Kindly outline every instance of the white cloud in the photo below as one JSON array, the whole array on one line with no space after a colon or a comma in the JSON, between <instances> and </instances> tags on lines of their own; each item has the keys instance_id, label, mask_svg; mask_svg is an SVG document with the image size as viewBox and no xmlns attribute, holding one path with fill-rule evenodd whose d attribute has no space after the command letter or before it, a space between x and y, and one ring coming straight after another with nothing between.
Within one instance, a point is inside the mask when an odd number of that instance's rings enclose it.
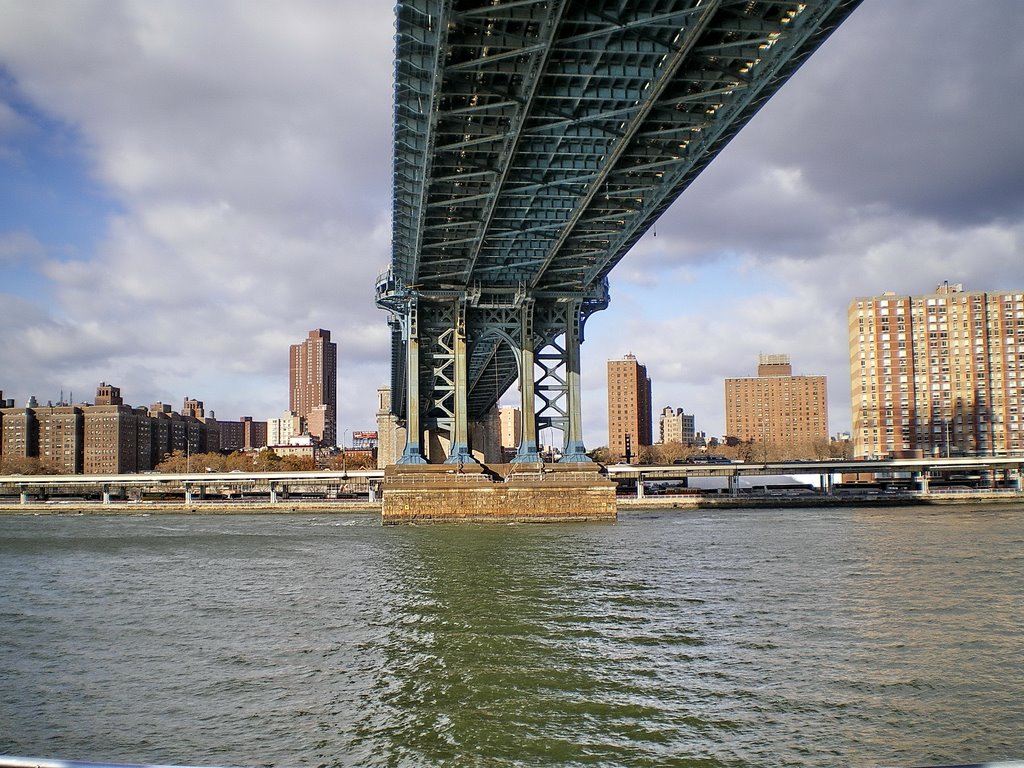
<instances>
[{"instance_id":1,"label":"white cloud","mask_svg":"<svg viewBox=\"0 0 1024 768\"><path fill-rule=\"evenodd\" d=\"M377 386L388 379L390 350L386 315L373 306L373 280L390 256L392 4L349 0L218 0L208 3L111 0L41 3L0 0L0 63L20 101L0 102L0 137L44 136L51 119L82 143L74 148L115 206L97 246L81 247L70 260L45 250L46 234L18 224L0 237L0 266L38 269L46 281L36 301L0 295L0 387L10 396L55 396L62 386L87 396L101 379L117 383L132 403L200 397L223 418L273 416L287 407L287 347L316 327L330 328L339 344L342 425L371 427ZM1013 98L1024 63L1024 27L1013 0L987 2L966 15L953 0L868 0L704 173L612 273L612 306L589 320L583 353L586 441L594 446L605 442L605 360L633 351L652 373L656 407L684 407L711 434L724 430L723 378L753 373L759 352L789 352L796 370L829 376L833 431L849 426L845 311L850 298L888 290L918 294L947 279L981 291L1024 286L1024 153L1017 138L1024 102ZM14 112L10 105L24 101L44 119Z\"/></svg>"}]
</instances>

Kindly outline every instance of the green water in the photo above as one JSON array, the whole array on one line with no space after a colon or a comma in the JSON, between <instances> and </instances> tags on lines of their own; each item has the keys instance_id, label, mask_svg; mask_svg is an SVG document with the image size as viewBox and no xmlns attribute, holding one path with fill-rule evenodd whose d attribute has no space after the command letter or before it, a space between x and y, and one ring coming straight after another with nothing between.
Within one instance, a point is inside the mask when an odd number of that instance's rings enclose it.
<instances>
[{"instance_id":1,"label":"green water","mask_svg":"<svg viewBox=\"0 0 1024 768\"><path fill-rule=\"evenodd\" d=\"M624 513L617 524L382 528L373 516L0 517L0 753L95 760L218 765L539 766L945 765L1023 756L1024 509L993 507L949 510L869 509Z\"/></svg>"}]
</instances>

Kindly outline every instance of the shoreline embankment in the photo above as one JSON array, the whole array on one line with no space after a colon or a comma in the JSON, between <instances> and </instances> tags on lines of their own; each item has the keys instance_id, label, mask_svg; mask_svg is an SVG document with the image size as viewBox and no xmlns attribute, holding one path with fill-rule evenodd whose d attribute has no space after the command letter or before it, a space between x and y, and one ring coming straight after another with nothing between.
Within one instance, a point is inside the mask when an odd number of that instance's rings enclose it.
<instances>
[{"instance_id":1,"label":"shoreline embankment","mask_svg":"<svg viewBox=\"0 0 1024 768\"><path fill-rule=\"evenodd\" d=\"M682 496L660 495L641 498L619 496L616 509L621 512L657 510L807 508L838 507L953 506L975 504L1024 504L1024 492L992 491L963 491L955 493L899 494L880 493L872 494L743 495L739 496L692 495ZM357 500L286 500L271 504L266 502L228 502L209 500L191 503L160 501L115 501L105 504L100 501L58 501L0 502L0 515L141 515L156 514L179 515L365 514L381 515L381 502Z\"/></svg>"}]
</instances>

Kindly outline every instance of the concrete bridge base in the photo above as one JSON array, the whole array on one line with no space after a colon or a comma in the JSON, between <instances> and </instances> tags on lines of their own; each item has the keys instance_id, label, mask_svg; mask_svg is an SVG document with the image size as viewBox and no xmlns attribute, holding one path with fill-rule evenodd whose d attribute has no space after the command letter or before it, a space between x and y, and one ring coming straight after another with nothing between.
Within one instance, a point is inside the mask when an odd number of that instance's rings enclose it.
<instances>
[{"instance_id":1,"label":"concrete bridge base","mask_svg":"<svg viewBox=\"0 0 1024 768\"><path fill-rule=\"evenodd\" d=\"M386 468L383 486L382 523L386 525L417 523L482 522L539 522L612 521L616 519L615 484L600 474L600 467L595 464L548 464L482 465L473 463L455 466L450 464L394 465Z\"/></svg>"}]
</instances>

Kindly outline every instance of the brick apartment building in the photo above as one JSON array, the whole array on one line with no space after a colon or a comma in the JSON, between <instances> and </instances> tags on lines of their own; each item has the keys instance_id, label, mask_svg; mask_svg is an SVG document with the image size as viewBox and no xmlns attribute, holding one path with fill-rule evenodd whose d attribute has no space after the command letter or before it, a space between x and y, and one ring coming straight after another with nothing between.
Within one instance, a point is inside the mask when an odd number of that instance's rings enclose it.
<instances>
[{"instance_id":1,"label":"brick apartment building","mask_svg":"<svg viewBox=\"0 0 1024 768\"><path fill-rule=\"evenodd\" d=\"M793 375L789 355L760 355L756 377L726 378L725 383L726 430L728 436L763 445L784 448L790 453L806 453L809 458L813 452L812 446L829 443L826 376L816 375Z\"/></svg>"},{"instance_id":2,"label":"brick apartment building","mask_svg":"<svg viewBox=\"0 0 1024 768\"><path fill-rule=\"evenodd\" d=\"M607 361L608 415L609 451L623 456L626 452L626 437L630 438L631 452L635 457L638 447L652 445L651 383L645 366L639 363L634 355L628 353L623 359Z\"/></svg>"},{"instance_id":3,"label":"brick apartment building","mask_svg":"<svg viewBox=\"0 0 1024 768\"><path fill-rule=\"evenodd\" d=\"M901 297L892 292L852 300L848 310L854 456L882 456L917 450L927 456L1024 455L1024 291L971 292L947 281L930 294Z\"/></svg>"},{"instance_id":4,"label":"brick apartment building","mask_svg":"<svg viewBox=\"0 0 1024 768\"><path fill-rule=\"evenodd\" d=\"M26 408L14 408L12 402L4 400L0 413L0 457L38 458L54 473L117 474L149 471L174 451L200 453L220 450L220 426L216 419L204 417L201 401L186 400L184 410L201 415L184 415L172 412L169 406L157 402L148 409L124 405L119 388L104 382L98 386L94 404L67 404L40 406L32 400Z\"/></svg>"},{"instance_id":5,"label":"brick apartment building","mask_svg":"<svg viewBox=\"0 0 1024 768\"><path fill-rule=\"evenodd\" d=\"M289 406L290 412L303 419L308 433L314 437L324 446L337 445L337 344L331 341L330 331L322 329L310 330L307 340L289 347Z\"/></svg>"}]
</instances>

